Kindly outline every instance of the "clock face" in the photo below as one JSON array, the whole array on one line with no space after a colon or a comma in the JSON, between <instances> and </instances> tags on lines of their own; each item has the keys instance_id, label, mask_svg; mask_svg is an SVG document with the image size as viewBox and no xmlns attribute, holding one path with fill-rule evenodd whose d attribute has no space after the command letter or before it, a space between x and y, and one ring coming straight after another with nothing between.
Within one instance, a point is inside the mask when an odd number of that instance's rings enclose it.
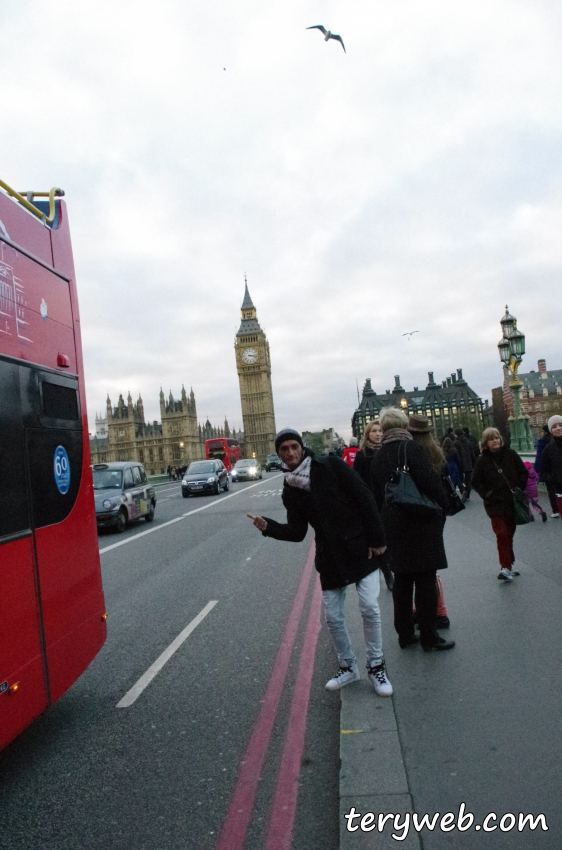
<instances>
[{"instance_id":1,"label":"clock face","mask_svg":"<svg viewBox=\"0 0 562 850\"><path fill-rule=\"evenodd\" d=\"M242 359L245 363L250 364L255 363L258 359L258 351L254 348L245 348L242 353Z\"/></svg>"}]
</instances>

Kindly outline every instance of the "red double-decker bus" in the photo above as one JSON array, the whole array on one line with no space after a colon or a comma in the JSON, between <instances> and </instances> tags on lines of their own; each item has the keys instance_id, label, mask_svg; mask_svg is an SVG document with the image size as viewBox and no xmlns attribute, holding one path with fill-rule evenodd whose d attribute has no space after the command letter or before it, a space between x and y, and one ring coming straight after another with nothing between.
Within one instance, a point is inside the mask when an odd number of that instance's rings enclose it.
<instances>
[{"instance_id":1,"label":"red double-decker bus","mask_svg":"<svg viewBox=\"0 0 562 850\"><path fill-rule=\"evenodd\" d=\"M102 586L89 449L80 327L71 244L65 205L60 190L51 190L48 201L34 200L42 195L16 193L0 180L0 274L0 749L8 743L73 684L103 645L106 635L106 617Z\"/></svg>"},{"instance_id":2,"label":"red double-decker bus","mask_svg":"<svg viewBox=\"0 0 562 850\"><path fill-rule=\"evenodd\" d=\"M240 447L238 441L231 438L214 438L205 441L205 455L206 459L218 459L222 461L229 472L240 457Z\"/></svg>"}]
</instances>

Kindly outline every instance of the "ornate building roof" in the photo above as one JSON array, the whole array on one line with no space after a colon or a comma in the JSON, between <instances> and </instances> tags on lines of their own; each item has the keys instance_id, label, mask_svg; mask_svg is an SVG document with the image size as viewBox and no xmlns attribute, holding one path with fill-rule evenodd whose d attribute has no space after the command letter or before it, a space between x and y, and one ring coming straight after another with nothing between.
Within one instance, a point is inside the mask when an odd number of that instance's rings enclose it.
<instances>
[{"instance_id":1,"label":"ornate building roof","mask_svg":"<svg viewBox=\"0 0 562 850\"><path fill-rule=\"evenodd\" d=\"M558 388L562 386L562 369L551 370L547 370L545 360L538 360L538 371L532 370L527 373L519 373L518 377L523 384L527 393L532 392L537 396L560 394ZM543 390L547 390L546 395Z\"/></svg>"},{"instance_id":2,"label":"ornate building roof","mask_svg":"<svg viewBox=\"0 0 562 850\"><path fill-rule=\"evenodd\" d=\"M439 426L443 424L448 426L451 415L474 414L481 418L482 400L468 385L462 374L462 368L438 384L434 380L434 372L428 372L429 383L422 389L415 387L411 390L404 390L400 383L400 376L396 375L394 388L382 394L377 393L372 387L370 378L365 381L361 401L352 418L352 429L355 436L360 437L364 426L369 420L378 419L382 407L395 406L400 407L406 414L417 413L433 419L437 431L441 430Z\"/></svg>"}]
</instances>

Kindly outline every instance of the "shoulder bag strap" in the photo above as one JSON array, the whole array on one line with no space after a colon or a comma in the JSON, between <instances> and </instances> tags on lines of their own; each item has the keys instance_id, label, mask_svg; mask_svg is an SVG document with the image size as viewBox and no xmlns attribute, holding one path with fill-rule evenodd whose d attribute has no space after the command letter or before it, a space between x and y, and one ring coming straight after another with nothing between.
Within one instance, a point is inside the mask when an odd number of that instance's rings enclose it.
<instances>
[{"instance_id":1,"label":"shoulder bag strap","mask_svg":"<svg viewBox=\"0 0 562 850\"><path fill-rule=\"evenodd\" d=\"M504 474L502 469L496 464L494 460L492 460L493 465L494 465L498 472L504 480L512 494L514 493L514 490L512 486L509 482L507 478Z\"/></svg>"}]
</instances>

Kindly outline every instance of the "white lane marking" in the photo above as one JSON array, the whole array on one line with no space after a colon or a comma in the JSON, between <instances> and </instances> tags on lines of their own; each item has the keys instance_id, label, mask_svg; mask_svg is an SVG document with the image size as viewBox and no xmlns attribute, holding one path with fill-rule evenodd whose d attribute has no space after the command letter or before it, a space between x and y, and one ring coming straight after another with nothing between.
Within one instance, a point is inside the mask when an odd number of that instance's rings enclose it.
<instances>
[{"instance_id":1,"label":"white lane marking","mask_svg":"<svg viewBox=\"0 0 562 850\"><path fill-rule=\"evenodd\" d=\"M99 555L124 545L134 542L147 535L153 533L182 520L194 514L219 504L223 504L225 500L245 493L250 489L262 485L261 481L236 492L225 495L200 507L173 519L160 524L142 532L99 550Z\"/></svg>"},{"instance_id":2,"label":"white lane marking","mask_svg":"<svg viewBox=\"0 0 562 850\"><path fill-rule=\"evenodd\" d=\"M194 630L202 621L217 603L218 599L209 602L201 611L176 638L118 703L116 708L126 708L131 706L166 663Z\"/></svg>"}]
</instances>

